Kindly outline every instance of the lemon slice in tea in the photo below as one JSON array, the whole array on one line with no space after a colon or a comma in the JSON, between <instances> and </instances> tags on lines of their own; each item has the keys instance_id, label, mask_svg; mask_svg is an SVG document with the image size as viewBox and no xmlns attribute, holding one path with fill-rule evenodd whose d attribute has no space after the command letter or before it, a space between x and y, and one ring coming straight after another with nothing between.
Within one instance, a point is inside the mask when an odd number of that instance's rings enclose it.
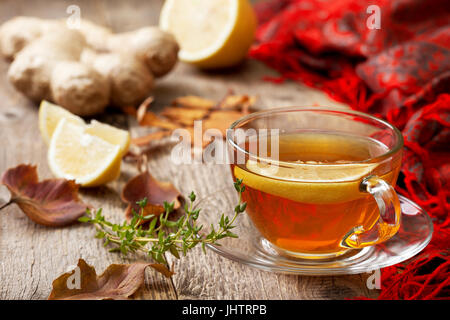
<instances>
[{"instance_id":1,"label":"lemon slice in tea","mask_svg":"<svg viewBox=\"0 0 450 320\"><path fill-rule=\"evenodd\" d=\"M365 177L371 174L377 165L373 163L362 164L358 163L335 164L315 163L311 162L307 163L288 163L289 167L273 164L271 165L259 163L253 160L248 160L246 164L246 170L235 165L234 172L236 178L243 179L243 183L249 187L258 190L295 201L314 204L335 203L354 200L367 195L362 193L359 189L360 182Z\"/></svg>"}]
</instances>

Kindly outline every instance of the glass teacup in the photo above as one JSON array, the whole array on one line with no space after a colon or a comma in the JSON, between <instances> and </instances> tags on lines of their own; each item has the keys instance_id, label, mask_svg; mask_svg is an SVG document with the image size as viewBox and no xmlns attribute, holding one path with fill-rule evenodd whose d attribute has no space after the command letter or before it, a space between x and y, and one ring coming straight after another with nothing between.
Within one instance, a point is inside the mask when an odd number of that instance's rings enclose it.
<instances>
[{"instance_id":1,"label":"glass teacup","mask_svg":"<svg viewBox=\"0 0 450 320\"><path fill-rule=\"evenodd\" d=\"M227 145L232 160L231 170L234 178L242 179L246 189L242 196L247 205L246 211L258 231L282 254L304 258L328 258L341 255L351 248L362 248L383 242L395 235L400 226L400 205L394 187L400 170L403 141L401 133L389 123L366 114L345 109L333 109L320 107L275 109L253 113L234 122L227 134Z\"/></svg>"}]
</instances>

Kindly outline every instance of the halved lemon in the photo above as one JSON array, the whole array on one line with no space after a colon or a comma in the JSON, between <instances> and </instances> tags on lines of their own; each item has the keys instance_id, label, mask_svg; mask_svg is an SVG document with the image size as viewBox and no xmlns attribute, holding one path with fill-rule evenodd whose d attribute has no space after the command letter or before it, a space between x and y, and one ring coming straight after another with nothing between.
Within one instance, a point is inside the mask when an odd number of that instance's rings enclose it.
<instances>
[{"instance_id":1,"label":"halved lemon","mask_svg":"<svg viewBox=\"0 0 450 320\"><path fill-rule=\"evenodd\" d=\"M166 0L160 15L160 28L173 34L180 45L179 60L204 68L220 68L232 66L240 62L246 55L253 41L257 23L256 17L249 0Z\"/></svg>"},{"instance_id":2,"label":"halved lemon","mask_svg":"<svg viewBox=\"0 0 450 320\"><path fill-rule=\"evenodd\" d=\"M52 135L58 124L61 119L66 119L70 122L80 125L84 125L85 123L83 119L71 113L65 109L59 106L44 100L40 103L39 114L39 127L43 140L49 146Z\"/></svg>"},{"instance_id":3,"label":"halved lemon","mask_svg":"<svg viewBox=\"0 0 450 320\"><path fill-rule=\"evenodd\" d=\"M363 178L371 174L377 165L370 163L364 164L352 163L335 165L329 164L293 163L286 167L275 165L265 165L249 159L246 164L246 170L237 166L234 167L234 173L237 179L243 179L243 183L254 189L299 202L314 204L336 203L354 200L368 195L363 193L359 190L359 186Z\"/></svg>"},{"instance_id":4,"label":"halved lemon","mask_svg":"<svg viewBox=\"0 0 450 320\"><path fill-rule=\"evenodd\" d=\"M48 153L48 161L50 169L56 177L72 180L84 187L91 187L105 184L117 178L117 173L120 172L121 156L122 156L120 146L108 142L96 136L90 134L86 132L86 127L77 125L72 123L66 119L59 120L59 122L52 136Z\"/></svg>"}]
</instances>

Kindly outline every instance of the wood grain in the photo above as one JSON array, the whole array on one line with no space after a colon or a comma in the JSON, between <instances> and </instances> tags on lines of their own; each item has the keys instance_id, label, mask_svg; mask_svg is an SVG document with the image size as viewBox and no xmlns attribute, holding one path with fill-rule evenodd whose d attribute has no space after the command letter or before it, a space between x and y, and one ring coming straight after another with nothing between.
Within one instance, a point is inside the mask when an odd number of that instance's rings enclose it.
<instances>
[{"instance_id":1,"label":"wood grain","mask_svg":"<svg viewBox=\"0 0 450 320\"><path fill-rule=\"evenodd\" d=\"M94 239L94 230L88 225L77 225L67 228L58 229L42 227L31 222L14 204L2 210L0 217L0 248L1 278L0 299L46 299L50 291L52 281L71 267L75 266L79 257L83 258L100 273L111 263L127 263L133 259L122 259L118 254L111 254L102 246L101 242ZM2 143L0 161L0 172L21 163L37 163L40 176L44 178L51 177L46 158L47 149L39 134L37 116L37 107L31 103L13 89L6 79L7 63L0 61L0 122ZM123 218L124 205L121 201L119 195L123 184L129 176L136 174L135 168L124 166L121 179L105 187L87 190L82 193L83 198L94 207L102 207L109 218L119 221ZM172 282L149 268L146 273L146 288L140 291L137 298L154 299L176 299L176 293ZM14 14L31 15L56 18L66 16L65 10L73 1L68 2L54 1L51 6L47 1L28 2L20 4ZM82 12L88 12L91 18L97 17L97 21L102 24L98 19L103 13L95 10L101 7L90 1L76 2L82 8ZM99 119L121 126L127 126L128 121L124 115L109 113ZM2 6L7 6L8 10L1 7L0 12L8 12L10 3L1 2ZM2 22L10 17L2 16Z\"/></svg>"},{"instance_id":2,"label":"wood grain","mask_svg":"<svg viewBox=\"0 0 450 320\"><path fill-rule=\"evenodd\" d=\"M198 248L187 256L174 262L176 274L170 281L151 270L147 271L145 287L136 294L135 298L144 299L339 299L363 295L374 297L378 292L367 289L364 275L329 277L312 277L290 276L259 271L225 259L210 251L205 255ZM94 232L90 226L80 225L59 229L48 228L37 225L27 219L16 206L12 205L0 211L0 299L45 299L50 292L52 280L77 263L78 258L82 257L100 273L111 263L124 263L134 258L125 259L104 249L100 241L93 238ZM279 86L262 80L263 76L277 74L255 61L247 61L240 66L227 72L203 72L180 62L172 73L159 81L154 92L156 99L153 109L158 111L176 97L187 94L193 94L220 100L230 89L238 93L258 95L258 108L264 109L283 106L320 104L339 105L320 92L289 81ZM47 148L40 138L37 123L37 107L15 91L6 79L8 63L0 61L0 172L22 163L38 164L40 177L52 177L46 162ZM116 31L125 31L149 24L156 24L162 1L72 1L17 1L7 0L0 2L0 23L16 15L30 15L44 17L66 17L66 9L69 4L80 5L82 17L89 18ZM174 165L170 160L170 149L162 148L151 153L149 168L156 178L172 182L184 195L193 190L202 198L230 183L229 168L222 165ZM119 220L123 218L124 205L118 195L125 181L138 172L132 165L126 164L119 180L104 187L83 191L82 197L94 206L103 208L108 217ZM128 127L135 137L147 129L137 128L135 121L112 110L98 119L123 127ZM7 192L0 188L0 204L7 201Z\"/></svg>"}]
</instances>

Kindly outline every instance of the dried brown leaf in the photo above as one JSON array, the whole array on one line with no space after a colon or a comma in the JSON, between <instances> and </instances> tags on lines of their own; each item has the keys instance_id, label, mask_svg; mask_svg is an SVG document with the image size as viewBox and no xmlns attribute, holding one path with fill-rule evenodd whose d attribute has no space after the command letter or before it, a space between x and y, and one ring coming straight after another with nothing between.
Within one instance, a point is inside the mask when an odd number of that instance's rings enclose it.
<instances>
[{"instance_id":1,"label":"dried brown leaf","mask_svg":"<svg viewBox=\"0 0 450 320\"><path fill-rule=\"evenodd\" d=\"M9 169L3 173L0 183L5 185L9 190L11 194L11 198L10 202L16 203L25 214L33 221L39 224L55 227L65 226L74 222L85 213L88 206L81 201L78 196L78 186L74 181L70 181L63 179L50 179L39 182L36 166L26 165L22 165Z\"/></svg>"},{"instance_id":2,"label":"dried brown leaf","mask_svg":"<svg viewBox=\"0 0 450 320\"><path fill-rule=\"evenodd\" d=\"M157 216L164 212L164 201L169 203L174 202L174 209L178 209L180 207L180 203L178 199L180 196L180 192L169 182L163 182L156 180L147 170L131 179L127 183L122 191L122 200L128 204L125 215L128 220L133 217L132 209L138 214L140 209L136 202L147 198L147 205L144 209L144 216L152 214Z\"/></svg>"},{"instance_id":3,"label":"dried brown leaf","mask_svg":"<svg viewBox=\"0 0 450 320\"><path fill-rule=\"evenodd\" d=\"M217 102L209 99L202 98L197 96L189 95L190 96L185 96L177 98L173 101L174 106L175 105L179 105L185 107L191 108L206 109L210 109L214 108L217 104Z\"/></svg>"},{"instance_id":4,"label":"dried brown leaf","mask_svg":"<svg viewBox=\"0 0 450 320\"><path fill-rule=\"evenodd\" d=\"M52 286L52 290L48 299L51 300L90 300L121 299L127 299L139 289L144 284L145 278L145 269L149 266L168 277L174 274L167 267L161 264L156 264L141 262L130 264L113 264L108 267L101 276L97 276L95 269L86 263L83 259L79 259L76 271L63 274L53 281ZM76 283L76 276L79 276L79 284Z\"/></svg>"},{"instance_id":5,"label":"dried brown leaf","mask_svg":"<svg viewBox=\"0 0 450 320\"><path fill-rule=\"evenodd\" d=\"M174 272L168 269L165 265L157 263L152 263L154 264L150 264L151 267L168 278L175 274ZM172 265L172 269L173 271L173 263Z\"/></svg>"}]
</instances>

